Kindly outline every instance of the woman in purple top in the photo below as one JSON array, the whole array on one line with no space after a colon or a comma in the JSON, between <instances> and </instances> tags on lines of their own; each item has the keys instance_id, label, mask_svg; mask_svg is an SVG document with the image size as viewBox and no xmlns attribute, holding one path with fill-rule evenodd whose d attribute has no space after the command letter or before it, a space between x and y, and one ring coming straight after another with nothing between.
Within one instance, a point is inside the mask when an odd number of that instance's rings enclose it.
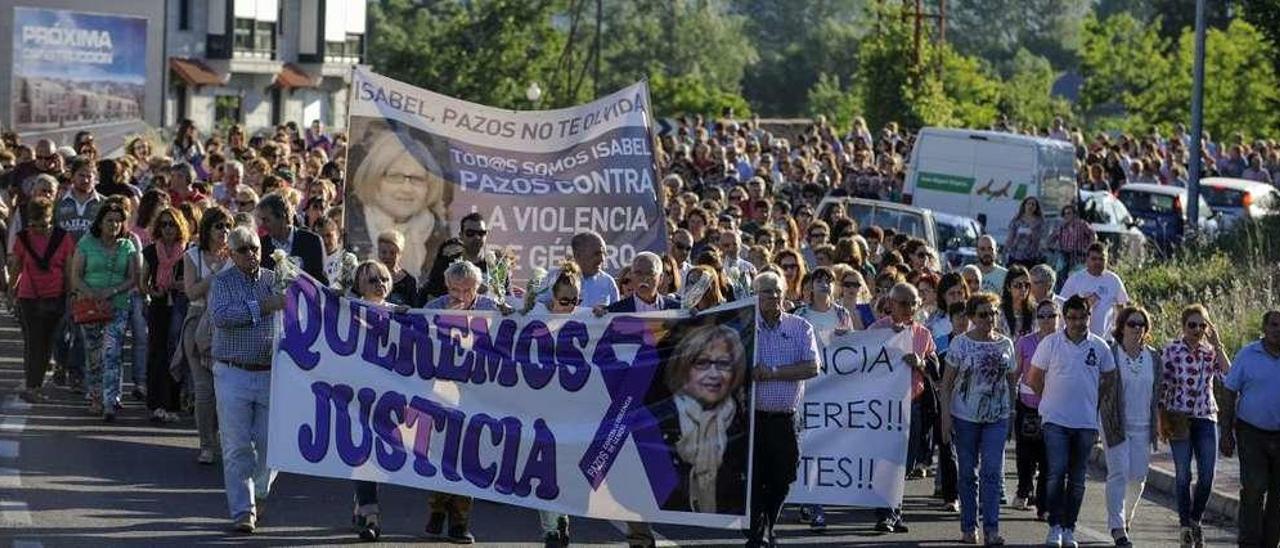
<instances>
[{"instance_id":1,"label":"woman in purple top","mask_svg":"<svg viewBox=\"0 0 1280 548\"><path fill-rule=\"evenodd\" d=\"M1015 411L1015 432L1018 484L1014 507L1021 510L1029 510L1034 506L1040 519L1044 519L1048 513L1045 501L1047 470L1047 458L1041 430L1041 422L1038 410L1040 398L1025 381L1031 366L1031 358L1042 339L1058 329L1059 308L1052 299L1039 302L1035 310L1035 320L1036 330L1018 339L1015 345L1017 359L1018 393Z\"/></svg>"}]
</instances>

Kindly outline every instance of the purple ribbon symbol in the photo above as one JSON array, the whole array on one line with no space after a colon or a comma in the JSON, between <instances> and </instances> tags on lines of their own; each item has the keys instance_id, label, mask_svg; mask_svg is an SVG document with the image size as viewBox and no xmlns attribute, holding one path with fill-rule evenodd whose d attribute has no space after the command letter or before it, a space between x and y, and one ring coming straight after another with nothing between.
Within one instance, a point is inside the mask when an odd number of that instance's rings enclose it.
<instances>
[{"instance_id":1,"label":"purple ribbon symbol","mask_svg":"<svg viewBox=\"0 0 1280 548\"><path fill-rule=\"evenodd\" d=\"M664 501L677 486L677 474L655 417L644 405L645 396L655 378L659 365L659 355L654 335L643 319L621 315L611 322L597 345L593 360L601 373L611 400L590 444L579 463L579 467L593 489L598 489L624 446L628 436L633 436L650 484L658 501ZM639 345L631 364L620 360L614 350L615 345Z\"/></svg>"}]
</instances>

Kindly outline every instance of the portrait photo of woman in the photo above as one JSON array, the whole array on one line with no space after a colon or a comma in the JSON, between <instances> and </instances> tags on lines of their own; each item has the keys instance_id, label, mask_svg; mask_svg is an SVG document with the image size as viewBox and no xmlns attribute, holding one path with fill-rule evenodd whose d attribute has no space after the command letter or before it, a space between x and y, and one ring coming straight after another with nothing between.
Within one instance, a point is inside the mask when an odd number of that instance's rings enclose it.
<instances>
[{"instance_id":1,"label":"portrait photo of woman","mask_svg":"<svg viewBox=\"0 0 1280 548\"><path fill-rule=\"evenodd\" d=\"M446 156L443 142L436 142L426 134L396 123L352 118L352 135L359 139L360 145L352 148L349 159L352 167L346 207L349 245L360 259L376 258L376 237L388 229L398 230L410 244L402 252L401 262L406 271L420 279L430 272L437 250L449 232L448 212L453 193L452 184L447 181L443 161Z\"/></svg>"},{"instance_id":2,"label":"portrait photo of woman","mask_svg":"<svg viewBox=\"0 0 1280 548\"><path fill-rule=\"evenodd\" d=\"M665 367L664 379L672 397L657 402L651 407L658 421L663 439L668 448L678 479L676 486L660 504L664 510L725 514L742 514L745 510L749 447L748 412L744 384L748 376L746 354L741 333L726 325L686 324L680 326L689 330L679 336Z\"/></svg>"}]
</instances>

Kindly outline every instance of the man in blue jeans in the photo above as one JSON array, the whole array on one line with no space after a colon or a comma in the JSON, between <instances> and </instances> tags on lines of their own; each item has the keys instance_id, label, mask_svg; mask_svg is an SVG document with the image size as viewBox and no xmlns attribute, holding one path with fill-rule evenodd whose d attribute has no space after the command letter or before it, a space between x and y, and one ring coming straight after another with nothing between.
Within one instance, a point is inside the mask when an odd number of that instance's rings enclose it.
<instances>
[{"instance_id":1,"label":"man in blue jeans","mask_svg":"<svg viewBox=\"0 0 1280 548\"><path fill-rule=\"evenodd\" d=\"M1111 379L1116 373L1113 357L1105 341L1088 331L1091 307L1086 299L1077 295L1069 298L1064 305L1065 329L1049 335L1041 342L1032 358L1027 382L1041 398L1039 410L1043 425L1043 435L1048 459L1048 475L1046 493L1050 529L1044 543L1048 546L1078 546L1074 538L1074 529L1084 495L1088 456L1098 436L1098 404L1099 386L1104 376Z\"/></svg>"}]
</instances>

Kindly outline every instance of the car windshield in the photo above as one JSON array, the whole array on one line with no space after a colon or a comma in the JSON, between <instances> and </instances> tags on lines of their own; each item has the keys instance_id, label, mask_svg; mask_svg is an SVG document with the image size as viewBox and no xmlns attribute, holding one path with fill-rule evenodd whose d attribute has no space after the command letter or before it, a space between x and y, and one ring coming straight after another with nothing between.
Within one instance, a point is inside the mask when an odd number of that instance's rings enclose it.
<instances>
[{"instance_id":1,"label":"car windshield","mask_svg":"<svg viewBox=\"0 0 1280 548\"><path fill-rule=\"evenodd\" d=\"M1175 197L1171 195L1146 192L1126 191L1122 189L1119 198L1131 212L1140 213L1170 214L1174 212Z\"/></svg>"},{"instance_id":2,"label":"car windshield","mask_svg":"<svg viewBox=\"0 0 1280 548\"><path fill-rule=\"evenodd\" d=\"M937 223L938 238L945 251L959 248L972 247L976 247L976 241L979 236L978 232L974 226L970 223L966 222L958 224L953 224L942 222Z\"/></svg>"},{"instance_id":3,"label":"car windshield","mask_svg":"<svg viewBox=\"0 0 1280 548\"><path fill-rule=\"evenodd\" d=\"M1216 207L1243 207L1243 202L1244 192L1235 189L1205 185L1201 185L1201 195L1209 205Z\"/></svg>"},{"instance_id":4,"label":"car windshield","mask_svg":"<svg viewBox=\"0 0 1280 548\"><path fill-rule=\"evenodd\" d=\"M872 205L856 203L852 203L847 206L851 209L850 216L856 220L859 226L878 226L886 229L891 228L899 233L903 233L922 238L926 237L923 218L920 214L911 212L884 208Z\"/></svg>"}]
</instances>

